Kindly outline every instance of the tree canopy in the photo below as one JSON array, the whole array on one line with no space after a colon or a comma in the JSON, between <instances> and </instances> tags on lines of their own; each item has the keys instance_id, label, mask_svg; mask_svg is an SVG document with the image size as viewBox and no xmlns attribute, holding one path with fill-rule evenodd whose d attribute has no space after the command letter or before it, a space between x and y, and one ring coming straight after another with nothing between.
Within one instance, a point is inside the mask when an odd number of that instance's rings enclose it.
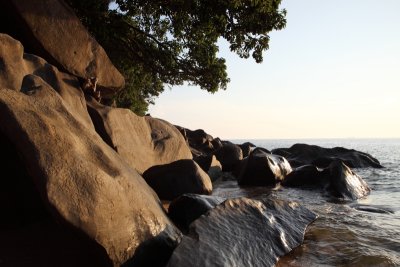
<instances>
[{"instance_id":1,"label":"tree canopy","mask_svg":"<svg viewBox=\"0 0 400 267\"><path fill-rule=\"evenodd\" d=\"M118 0L114 1L84 0L67 0L83 23L97 40L104 48L113 62L126 78L126 88L118 93L115 97L117 105L131 109L137 113L142 114L146 111L149 103L153 103L154 99L164 90L165 86L181 85L186 82L192 85L198 85L203 89L213 93L220 89L226 89L229 80L226 70L225 58L218 57L218 39L222 37L229 42L231 50L243 58L253 57L256 62L260 63L263 59L263 52L269 48L269 31L284 29L286 22L286 11L279 8L281 0L176 0L172 1L158 0L149 1L145 0Z\"/></svg>"}]
</instances>

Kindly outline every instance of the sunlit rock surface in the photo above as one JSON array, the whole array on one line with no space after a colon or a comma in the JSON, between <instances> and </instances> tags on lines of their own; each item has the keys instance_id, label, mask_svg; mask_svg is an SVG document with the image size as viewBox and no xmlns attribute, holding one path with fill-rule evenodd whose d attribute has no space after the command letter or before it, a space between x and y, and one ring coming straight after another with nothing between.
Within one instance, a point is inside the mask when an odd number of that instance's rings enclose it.
<instances>
[{"instance_id":1,"label":"sunlit rock surface","mask_svg":"<svg viewBox=\"0 0 400 267\"><path fill-rule=\"evenodd\" d=\"M191 266L195 267L206 266L210 267L253 266L274 266L279 257L287 253L302 243L307 225L316 219L317 215L297 203L278 200L268 199L261 201L244 198L227 200L193 222L190 227L189 235L184 237L181 243L174 252L167 267Z\"/></svg>"},{"instance_id":2,"label":"sunlit rock surface","mask_svg":"<svg viewBox=\"0 0 400 267\"><path fill-rule=\"evenodd\" d=\"M93 124L87 110L84 96L77 78L69 74L60 71L52 65L46 62L43 58L30 54L24 53L24 48L21 43L8 35L0 33L0 87L11 89L18 91L20 91L24 77L29 74L33 74L41 78L55 90L63 99L64 103L75 118L90 128L94 128ZM30 86L35 86L35 84L31 84Z\"/></svg>"},{"instance_id":3,"label":"sunlit rock surface","mask_svg":"<svg viewBox=\"0 0 400 267\"><path fill-rule=\"evenodd\" d=\"M172 125L164 120L153 118L148 116L142 117L137 115L130 110L119 108L112 108L98 103L91 98L87 100L88 110L98 133L103 139L107 143L117 151L131 167L136 169L140 173L142 173L151 167L157 165L167 164L182 159L192 159L192 155L188 146L180 132Z\"/></svg>"},{"instance_id":4,"label":"sunlit rock surface","mask_svg":"<svg viewBox=\"0 0 400 267\"><path fill-rule=\"evenodd\" d=\"M341 198L354 200L368 195L371 190L366 182L357 174L353 171L341 161L333 161L325 171L328 174L326 174L329 178L330 183L327 189L335 196Z\"/></svg>"},{"instance_id":5,"label":"sunlit rock surface","mask_svg":"<svg viewBox=\"0 0 400 267\"><path fill-rule=\"evenodd\" d=\"M78 77L87 78L94 76L98 78L98 85L108 90L111 94L120 88L124 86L124 78L115 67L110 60L104 50L89 33L82 24L71 8L63 0L7 0L0 3L2 29L20 40L29 48L29 52L40 56L44 58L53 65L67 72ZM103 91L106 95L109 92Z\"/></svg>"},{"instance_id":6,"label":"sunlit rock surface","mask_svg":"<svg viewBox=\"0 0 400 267\"><path fill-rule=\"evenodd\" d=\"M334 160L325 170L312 165L307 165L296 168L282 181L282 185L288 187L316 188L323 189L335 197L353 200L367 196L371 190L365 180L364 180L343 162L339 160Z\"/></svg>"},{"instance_id":7,"label":"sunlit rock surface","mask_svg":"<svg viewBox=\"0 0 400 267\"><path fill-rule=\"evenodd\" d=\"M286 175L290 173L292 170L290 165L284 157L270 154L265 150L261 148L255 148L250 154L247 158L242 161L238 173L238 182L240 185L253 186L265 186L274 185L278 183L284 179Z\"/></svg>"},{"instance_id":8,"label":"sunlit rock surface","mask_svg":"<svg viewBox=\"0 0 400 267\"><path fill-rule=\"evenodd\" d=\"M90 243L99 247L114 266L118 266L130 259L137 262L158 261L163 265L168 258L169 254L179 241L180 233L165 215L158 197L139 174L133 169L91 129L75 118L59 94L42 79L34 75L26 75L23 80L20 92L0 87L0 131L13 145L20 156L21 160L39 193L45 206L55 221L65 224L68 229L75 229L77 233L83 235ZM63 248L62 243L54 242L53 246ZM156 259L149 255L149 251L160 256ZM14 259L18 262L14 266L20 265L22 256ZM146 246L152 248L156 244L156 249L145 250ZM140 263L135 266L146 266ZM84 249L92 250L90 246Z\"/></svg>"}]
</instances>

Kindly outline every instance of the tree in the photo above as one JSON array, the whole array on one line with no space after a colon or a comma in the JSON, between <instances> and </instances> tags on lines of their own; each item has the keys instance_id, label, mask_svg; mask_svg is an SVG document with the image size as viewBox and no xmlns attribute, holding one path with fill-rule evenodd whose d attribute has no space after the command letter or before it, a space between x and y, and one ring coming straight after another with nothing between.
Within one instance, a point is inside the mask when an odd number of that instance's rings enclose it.
<instances>
[{"instance_id":1,"label":"tree","mask_svg":"<svg viewBox=\"0 0 400 267\"><path fill-rule=\"evenodd\" d=\"M83 23L105 49L113 62L126 78L126 88L118 93L115 97L118 105L129 108L142 115L147 109L148 104L164 90L164 86L180 85L186 82L192 85L197 85L209 92L213 93L220 89L225 90L229 81L226 70L225 59L217 56L218 49L217 40L222 37L229 42L231 51L236 52L240 57L245 58L253 57L256 62L260 63L263 59L262 53L269 48L269 31L284 29L286 22L286 10L279 10L280 0L177 0L173 1L159 0L116 0L109 6L110 1L86 0L66 0L74 9Z\"/></svg>"}]
</instances>

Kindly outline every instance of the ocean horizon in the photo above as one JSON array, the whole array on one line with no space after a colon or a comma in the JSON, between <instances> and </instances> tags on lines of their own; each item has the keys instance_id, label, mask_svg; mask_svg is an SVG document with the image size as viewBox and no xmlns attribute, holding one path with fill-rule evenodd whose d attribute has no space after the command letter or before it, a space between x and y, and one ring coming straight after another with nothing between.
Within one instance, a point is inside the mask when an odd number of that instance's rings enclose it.
<instances>
[{"instance_id":1,"label":"ocean horizon","mask_svg":"<svg viewBox=\"0 0 400 267\"><path fill-rule=\"evenodd\" d=\"M272 192L277 198L290 200L298 202L318 214L319 218L312 224L308 228L305 235L304 243L287 255L280 259L277 266L333 266L400 266L400 138L354 138L346 139L320 138L318 139L236 139L231 141L238 144L245 142L251 142L255 145L270 150L277 148L287 148L296 143L305 143L311 145L316 145L327 148L336 147L343 147L368 153L380 161L384 168L380 169L368 168L354 168L353 170L367 182L373 191L367 196L354 201L341 201L330 197L314 190L291 188L277 188ZM363 210L355 208L361 206Z\"/></svg>"}]
</instances>

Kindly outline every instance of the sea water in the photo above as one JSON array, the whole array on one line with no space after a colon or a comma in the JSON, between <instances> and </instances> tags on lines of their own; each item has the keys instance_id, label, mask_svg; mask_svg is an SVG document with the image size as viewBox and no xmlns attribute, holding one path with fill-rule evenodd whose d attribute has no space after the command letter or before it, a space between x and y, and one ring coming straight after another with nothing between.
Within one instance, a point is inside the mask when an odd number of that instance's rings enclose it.
<instances>
[{"instance_id":1,"label":"sea water","mask_svg":"<svg viewBox=\"0 0 400 267\"><path fill-rule=\"evenodd\" d=\"M306 143L329 148L339 146L368 153L379 160L385 168L381 169L367 168L355 168L354 171L367 181L372 190L370 195L356 201L339 201L324 194L317 190L308 190L282 187L274 190L272 194L279 198L297 201L317 213L320 217L308 227L305 236L304 243L289 254L280 259L277 266L305 266L309 267L318 266L400 266L400 139L322 139L314 140L308 139L306 140L231 140L238 144L249 141L258 146L271 150L275 148L286 148L296 143ZM388 211L387 213L380 213L358 210L353 207L357 204L361 204ZM240 189L236 194L240 195Z\"/></svg>"}]
</instances>

